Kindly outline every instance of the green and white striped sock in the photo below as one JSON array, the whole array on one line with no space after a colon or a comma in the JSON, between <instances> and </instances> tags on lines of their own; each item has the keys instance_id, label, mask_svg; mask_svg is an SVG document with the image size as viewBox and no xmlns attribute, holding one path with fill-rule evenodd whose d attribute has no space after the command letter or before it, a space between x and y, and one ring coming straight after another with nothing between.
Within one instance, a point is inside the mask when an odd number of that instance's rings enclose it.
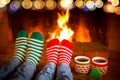
<instances>
[{"instance_id":1,"label":"green and white striped sock","mask_svg":"<svg viewBox=\"0 0 120 80\"><path fill-rule=\"evenodd\" d=\"M25 60L26 55L27 43L28 35L26 31L23 30L19 32L18 33L16 38L15 49L14 57L17 58L22 62Z\"/></svg>"},{"instance_id":2,"label":"green and white striped sock","mask_svg":"<svg viewBox=\"0 0 120 80\"><path fill-rule=\"evenodd\" d=\"M42 35L38 32L33 32L31 36L29 41L28 42L28 53L27 60L32 62L32 64L36 67L37 66L43 52L43 43L44 43Z\"/></svg>"}]
</instances>

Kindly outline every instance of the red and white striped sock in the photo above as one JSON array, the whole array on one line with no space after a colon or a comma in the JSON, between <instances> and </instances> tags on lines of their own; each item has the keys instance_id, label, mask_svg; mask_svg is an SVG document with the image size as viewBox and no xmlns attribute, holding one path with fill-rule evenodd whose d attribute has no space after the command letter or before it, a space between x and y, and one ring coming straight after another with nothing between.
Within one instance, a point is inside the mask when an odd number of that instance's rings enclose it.
<instances>
[{"instance_id":1,"label":"red and white striped sock","mask_svg":"<svg viewBox=\"0 0 120 80\"><path fill-rule=\"evenodd\" d=\"M59 51L59 57L58 64L63 63L70 64L72 56L73 50L72 44L67 40L64 39L61 43L60 50L59 48L60 53Z\"/></svg>"},{"instance_id":2,"label":"red and white striped sock","mask_svg":"<svg viewBox=\"0 0 120 80\"><path fill-rule=\"evenodd\" d=\"M59 45L59 40L57 39L53 39L49 42L48 43L46 47L46 52L47 58L47 62L52 62L56 64L57 64L58 57Z\"/></svg>"}]
</instances>

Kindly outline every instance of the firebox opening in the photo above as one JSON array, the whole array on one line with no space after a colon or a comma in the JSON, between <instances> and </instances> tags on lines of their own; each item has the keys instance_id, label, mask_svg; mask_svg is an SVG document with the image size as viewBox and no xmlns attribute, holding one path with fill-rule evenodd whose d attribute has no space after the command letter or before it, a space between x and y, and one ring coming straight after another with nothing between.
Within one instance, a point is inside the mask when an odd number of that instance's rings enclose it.
<instances>
[{"instance_id":1,"label":"firebox opening","mask_svg":"<svg viewBox=\"0 0 120 80\"><path fill-rule=\"evenodd\" d=\"M72 30L73 30L74 33L72 37L72 42L82 42L80 43L87 42L99 42L107 45L106 39L107 33L107 17L105 13L104 13L102 9L96 10L92 12L85 12L76 8L77 9L70 10L69 13L69 21L66 23L68 27ZM18 32L19 31L25 29L28 33L29 35L29 37L32 32L37 31L41 33L44 36L46 43L49 37L50 37L52 32L53 32L57 29L57 33L58 32L61 30L60 28L57 28L59 26L57 22L58 18L58 13L60 14L67 13L64 11L62 11L58 9L52 10L39 10L41 11L27 10L22 9L20 10L14 14L7 13L9 14L9 21L10 25L9 25L12 32L13 40L15 40L15 37Z\"/></svg>"}]
</instances>

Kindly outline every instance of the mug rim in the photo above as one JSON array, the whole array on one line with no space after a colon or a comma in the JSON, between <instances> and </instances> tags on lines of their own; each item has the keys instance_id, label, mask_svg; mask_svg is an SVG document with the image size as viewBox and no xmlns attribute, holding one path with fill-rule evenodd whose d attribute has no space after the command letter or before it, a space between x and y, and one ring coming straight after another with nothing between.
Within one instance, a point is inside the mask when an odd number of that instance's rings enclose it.
<instances>
[{"instance_id":1,"label":"mug rim","mask_svg":"<svg viewBox=\"0 0 120 80\"><path fill-rule=\"evenodd\" d=\"M93 57L92 59L92 63L98 64L105 65L108 63L108 59L104 57ZM105 60L105 62L101 63L99 63L94 60L99 59Z\"/></svg>"},{"instance_id":2,"label":"mug rim","mask_svg":"<svg viewBox=\"0 0 120 80\"><path fill-rule=\"evenodd\" d=\"M86 64L90 63L90 58L86 56L76 56L74 59L75 62L79 64ZM85 62L81 62L76 59L80 59L78 58L84 58L88 60L88 61Z\"/></svg>"}]
</instances>

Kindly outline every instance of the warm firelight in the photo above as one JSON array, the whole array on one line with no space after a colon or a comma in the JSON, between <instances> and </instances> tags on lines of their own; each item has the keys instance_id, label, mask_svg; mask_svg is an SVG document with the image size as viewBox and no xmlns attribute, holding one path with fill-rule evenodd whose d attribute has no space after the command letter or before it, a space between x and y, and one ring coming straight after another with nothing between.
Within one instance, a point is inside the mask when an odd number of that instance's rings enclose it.
<instances>
[{"instance_id":1,"label":"warm firelight","mask_svg":"<svg viewBox=\"0 0 120 80\"><path fill-rule=\"evenodd\" d=\"M75 41L78 42L84 43L85 42L91 42L92 41L91 37L89 33L89 29L86 27L85 22L83 17L81 17L78 27L76 32L76 36Z\"/></svg>"},{"instance_id":2,"label":"warm firelight","mask_svg":"<svg viewBox=\"0 0 120 80\"><path fill-rule=\"evenodd\" d=\"M69 20L69 10L67 10L65 14L62 14L58 13L58 18L57 22L60 29L57 28L52 34L52 39L57 38L61 41L64 39L66 39L70 41L72 41L72 36L74 32L70 29L72 28L69 28L67 24ZM57 32L61 31L60 32L60 33ZM56 33L57 33L57 34L56 35Z\"/></svg>"},{"instance_id":3,"label":"warm firelight","mask_svg":"<svg viewBox=\"0 0 120 80\"><path fill-rule=\"evenodd\" d=\"M89 34L89 30L84 26L80 26L78 30L80 30L78 34L79 34L79 37L77 37L77 42L83 42L81 43L86 42L91 42L91 38Z\"/></svg>"},{"instance_id":4,"label":"warm firelight","mask_svg":"<svg viewBox=\"0 0 120 80\"><path fill-rule=\"evenodd\" d=\"M73 32L71 28L67 26L69 25L67 25L69 21L69 16L70 14L68 9L66 12L67 13L61 13L63 14L58 13L58 17L57 22L58 25L53 25L56 26L57 26L55 30L53 32L49 32L49 39L48 37L47 42L52 39L57 38L61 41L64 39L66 39L70 41L71 43L72 41L73 36L75 39L76 42L81 42L82 43L87 42L91 42L91 40L92 42L91 37L89 33L89 29L86 27L85 22L86 22L84 18L84 17L81 16L80 21L78 26L77 24L77 28L75 32ZM74 33L74 36L73 35Z\"/></svg>"}]
</instances>

